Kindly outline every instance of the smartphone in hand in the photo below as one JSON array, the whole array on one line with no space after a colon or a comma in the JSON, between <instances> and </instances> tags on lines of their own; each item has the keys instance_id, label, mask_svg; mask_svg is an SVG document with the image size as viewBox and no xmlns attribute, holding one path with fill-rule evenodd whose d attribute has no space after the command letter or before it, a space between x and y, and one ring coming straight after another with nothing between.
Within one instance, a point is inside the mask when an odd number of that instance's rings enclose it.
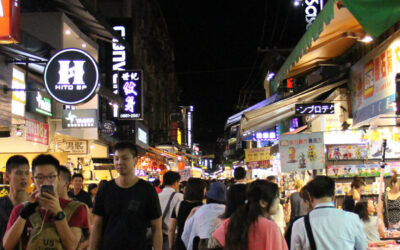
<instances>
[{"instance_id":1,"label":"smartphone in hand","mask_svg":"<svg viewBox=\"0 0 400 250\"><path fill-rule=\"evenodd\" d=\"M43 195L44 192L46 192L52 195L54 195L54 189L53 185L41 185L40 190L41 195Z\"/></svg>"}]
</instances>

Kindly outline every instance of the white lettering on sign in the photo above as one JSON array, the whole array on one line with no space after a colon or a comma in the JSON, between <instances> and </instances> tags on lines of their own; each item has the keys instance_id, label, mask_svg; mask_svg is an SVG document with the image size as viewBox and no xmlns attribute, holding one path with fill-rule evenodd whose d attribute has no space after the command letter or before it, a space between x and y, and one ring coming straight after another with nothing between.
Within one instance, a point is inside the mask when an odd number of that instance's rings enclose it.
<instances>
[{"instance_id":1,"label":"white lettering on sign","mask_svg":"<svg viewBox=\"0 0 400 250\"><path fill-rule=\"evenodd\" d=\"M126 51L125 46L119 44L117 39L113 37L112 44L112 50L113 72L112 80L113 88L113 92L114 94L118 94L118 71L125 70L126 62ZM126 30L124 26L122 26L118 25L113 27L114 30L120 33L120 35L124 40L126 35Z\"/></svg>"},{"instance_id":2,"label":"white lettering on sign","mask_svg":"<svg viewBox=\"0 0 400 250\"><path fill-rule=\"evenodd\" d=\"M39 108L45 111L50 112L51 112L51 103L49 99L45 98L42 97L40 93L41 92L37 92L37 96L36 99L38 108Z\"/></svg>"},{"instance_id":3,"label":"white lettering on sign","mask_svg":"<svg viewBox=\"0 0 400 250\"><path fill-rule=\"evenodd\" d=\"M4 1L0 0L0 17L4 17L4 11L3 2Z\"/></svg>"},{"instance_id":4,"label":"white lettering on sign","mask_svg":"<svg viewBox=\"0 0 400 250\"><path fill-rule=\"evenodd\" d=\"M72 61L72 62L74 66L73 67L69 67L69 66L71 62L70 60L59 60L58 62L60 67L59 70L59 82L56 84L64 85L68 85L70 84L69 79L73 77L74 79L72 84L77 85L84 85L83 77L85 72L84 71L84 65L85 61L83 60L76 60Z\"/></svg>"},{"instance_id":5,"label":"white lettering on sign","mask_svg":"<svg viewBox=\"0 0 400 250\"><path fill-rule=\"evenodd\" d=\"M323 4L324 6L323 0L305 0L306 7L305 8L305 18L307 25L306 24L306 29L308 29L313 22L315 20L319 13L319 11L323 9ZM319 4L319 9L318 7Z\"/></svg>"}]
</instances>

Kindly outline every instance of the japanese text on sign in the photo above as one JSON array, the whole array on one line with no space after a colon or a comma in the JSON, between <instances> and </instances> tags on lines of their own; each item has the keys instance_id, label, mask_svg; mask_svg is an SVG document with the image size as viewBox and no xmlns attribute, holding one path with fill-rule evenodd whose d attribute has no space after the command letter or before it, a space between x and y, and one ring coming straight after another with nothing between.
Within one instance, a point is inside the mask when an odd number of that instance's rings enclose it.
<instances>
[{"instance_id":1,"label":"japanese text on sign","mask_svg":"<svg viewBox=\"0 0 400 250\"><path fill-rule=\"evenodd\" d=\"M312 104L296 104L295 107L295 111L297 115L302 115L321 114L334 114L335 111L333 103L316 103Z\"/></svg>"}]
</instances>

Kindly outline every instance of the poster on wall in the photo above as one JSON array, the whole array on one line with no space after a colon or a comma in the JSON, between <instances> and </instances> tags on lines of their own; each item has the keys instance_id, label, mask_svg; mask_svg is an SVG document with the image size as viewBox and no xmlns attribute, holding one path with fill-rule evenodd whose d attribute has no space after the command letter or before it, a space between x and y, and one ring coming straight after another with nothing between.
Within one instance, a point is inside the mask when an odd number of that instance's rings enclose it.
<instances>
[{"instance_id":1,"label":"poster on wall","mask_svg":"<svg viewBox=\"0 0 400 250\"><path fill-rule=\"evenodd\" d=\"M368 145L328 145L327 148L327 156L328 160L362 160L367 158L368 149Z\"/></svg>"},{"instance_id":2,"label":"poster on wall","mask_svg":"<svg viewBox=\"0 0 400 250\"><path fill-rule=\"evenodd\" d=\"M371 51L351 68L351 77L353 121L353 125L361 125L368 122L368 120L383 114L389 113L394 111L395 91L395 76L400 66L400 37L389 39L380 46Z\"/></svg>"},{"instance_id":3,"label":"poster on wall","mask_svg":"<svg viewBox=\"0 0 400 250\"><path fill-rule=\"evenodd\" d=\"M280 140L279 147L280 154L281 158L281 162L282 172L299 171L317 169L321 169L325 168L324 138L322 131L317 133L311 133L288 135L282 135Z\"/></svg>"},{"instance_id":4,"label":"poster on wall","mask_svg":"<svg viewBox=\"0 0 400 250\"><path fill-rule=\"evenodd\" d=\"M387 139L387 147L385 155L386 159L396 159L400 158L400 129L396 127L383 127L385 128L380 128L369 130L364 135L364 140L368 141L369 147L368 157L372 159L380 159L382 155L382 143L383 139Z\"/></svg>"},{"instance_id":5,"label":"poster on wall","mask_svg":"<svg viewBox=\"0 0 400 250\"><path fill-rule=\"evenodd\" d=\"M376 163L370 164L363 164L335 165L337 164L327 166L327 176L335 178L342 178L358 176L363 177L380 177L380 165ZM384 176L391 176L394 170L400 168L400 162L387 162L385 166L384 172Z\"/></svg>"}]
</instances>

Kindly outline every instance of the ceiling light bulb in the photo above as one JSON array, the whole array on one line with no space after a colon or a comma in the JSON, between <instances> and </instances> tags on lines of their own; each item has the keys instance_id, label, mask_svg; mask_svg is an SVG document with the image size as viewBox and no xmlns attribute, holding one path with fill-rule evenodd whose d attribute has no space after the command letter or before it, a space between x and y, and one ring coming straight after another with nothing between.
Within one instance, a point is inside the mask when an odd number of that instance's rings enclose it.
<instances>
[{"instance_id":1,"label":"ceiling light bulb","mask_svg":"<svg viewBox=\"0 0 400 250\"><path fill-rule=\"evenodd\" d=\"M82 47L85 48L87 46L86 43L82 43Z\"/></svg>"},{"instance_id":2,"label":"ceiling light bulb","mask_svg":"<svg viewBox=\"0 0 400 250\"><path fill-rule=\"evenodd\" d=\"M71 30L70 29L66 29L65 32L66 35L70 35L71 34Z\"/></svg>"},{"instance_id":3,"label":"ceiling light bulb","mask_svg":"<svg viewBox=\"0 0 400 250\"><path fill-rule=\"evenodd\" d=\"M295 0L294 2L294 6L299 6L300 5L300 1L299 0Z\"/></svg>"}]
</instances>

